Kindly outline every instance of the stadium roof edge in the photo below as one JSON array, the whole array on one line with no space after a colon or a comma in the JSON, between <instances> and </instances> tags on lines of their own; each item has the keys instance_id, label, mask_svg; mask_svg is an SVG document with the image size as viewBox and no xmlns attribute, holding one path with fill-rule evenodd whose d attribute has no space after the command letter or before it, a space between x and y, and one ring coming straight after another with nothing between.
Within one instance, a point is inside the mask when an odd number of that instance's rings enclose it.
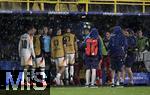
<instances>
[{"instance_id":1,"label":"stadium roof edge","mask_svg":"<svg viewBox=\"0 0 150 95\"><path fill-rule=\"evenodd\" d=\"M101 15L116 16L127 16L125 15L129 16L131 15L138 16L150 16L150 13L120 13L106 12L62 12L48 11L0 11L0 14L40 14L55 15Z\"/></svg>"}]
</instances>

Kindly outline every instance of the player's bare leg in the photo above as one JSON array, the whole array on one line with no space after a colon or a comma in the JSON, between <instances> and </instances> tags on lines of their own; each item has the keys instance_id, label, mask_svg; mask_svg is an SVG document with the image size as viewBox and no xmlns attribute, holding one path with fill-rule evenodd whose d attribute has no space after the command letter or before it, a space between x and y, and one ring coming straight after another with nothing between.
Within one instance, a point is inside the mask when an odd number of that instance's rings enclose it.
<instances>
[{"instance_id":1,"label":"player's bare leg","mask_svg":"<svg viewBox=\"0 0 150 95\"><path fill-rule=\"evenodd\" d=\"M28 78L28 74L29 66L24 66L24 69L22 74L22 78L21 85L24 85L24 80L26 80L27 85L30 85L30 79Z\"/></svg>"},{"instance_id":2,"label":"player's bare leg","mask_svg":"<svg viewBox=\"0 0 150 95\"><path fill-rule=\"evenodd\" d=\"M59 84L60 86L61 80L61 76L64 72L65 70L65 66L61 66L57 67L58 71L57 69L58 72L55 79L58 86Z\"/></svg>"},{"instance_id":3,"label":"player's bare leg","mask_svg":"<svg viewBox=\"0 0 150 95\"><path fill-rule=\"evenodd\" d=\"M119 86L120 84L120 80L121 72L119 70L117 73L117 80L116 85Z\"/></svg>"},{"instance_id":4,"label":"player's bare leg","mask_svg":"<svg viewBox=\"0 0 150 95\"><path fill-rule=\"evenodd\" d=\"M126 68L126 69L128 73L128 75L130 79L130 83L132 86L133 82L133 74L131 68L129 67L130 68Z\"/></svg>"},{"instance_id":5,"label":"player's bare leg","mask_svg":"<svg viewBox=\"0 0 150 95\"><path fill-rule=\"evenodd\" d=\"M122 69L120 80L121 83L124 83L125 77L126 77L126 73L125 66L123 66Z\"/></svg>"},{"instance_id":6,"label":"player's bare leg","mask_svg":"<svg viewBox=\"0 0 150 95\"><path fill-rule=\"evenodd\" d=\"M103 85L102 84L102 73L101 69L97 69L96 71L97 77L96 82L97 86Z\"/></svg>"},{"instance_id":7,"label":"player's bare leg","mask_svg":"<svg viewBox=\"0 0 150 95\"><path fill-rule=\"evenodd\" d=\"M112 80L111 69L109 68L107 68L108 81L107 85L108 83L108 85L112 84Z\"/></svg>"},{"instance_id":8,"label":"player's bare leg","mask_svg":"<svg viewBox=\"0 0 150 95\"><path fill-rule=\"evenodd\" d=\"M102 85L102 71L101 66L102 62L101 60L98 66L98 70L97 68L96 72L98 80L97 78L97 85L99 85L97 86Z\"/></svg>"},{"instance_id":9,"label":"player's bare leg","mask_svg":"<svg viewBox=\"0 0 150 95\"><path fill-rule=\"evenodd\" d=\"M112 70L112 87L116 86L115 85L115 70Z\"/></svg>"}]
</instances>

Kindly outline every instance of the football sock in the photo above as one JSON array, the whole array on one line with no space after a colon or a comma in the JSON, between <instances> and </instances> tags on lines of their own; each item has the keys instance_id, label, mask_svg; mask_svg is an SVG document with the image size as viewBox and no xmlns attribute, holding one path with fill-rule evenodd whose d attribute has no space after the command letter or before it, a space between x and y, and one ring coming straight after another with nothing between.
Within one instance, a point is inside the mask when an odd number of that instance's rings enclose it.
<instances>
[{"instance_id":1,"label":"football sock","mask_svg":"<svg viewBox=\"0 0 150 95\"><path fill-rule=\"evenodd\" d=\"M68 66L65 68L65 77L68 81L69 78L69 76L68 69L69 69Z\"/></svg>"},{"instance_id":2,"label":"football sock","mask_svg":"<svg viewBox=\"0 0 150 95\"><path fill-rule=\"evenodd\" d=\"M96 76L96 69L92 69L92 76L91 85L94 85L95 84Z\"/></svg>"},{"instance_id":3,"label":"football sock","mask_svg":"<svg viewBox=\"0 0 150 95\"><path fill-rule=\"evenodd\" d=\"M61 75L62 74L58 73L57 74L56 78L59 79L60 79Z\"/></svg>"},{"instance_id":4,"label":"football sock","mask_svg":"<svg viewBox=\"0 0 150 95\"><path fill-rule=\"evenodd\" d=\"M21 82L24 83L24 80L25 78L24 75L25 77L24 72L23 70L22 75Z\"/></svg>"},{"instance_id":5,"label":"football sock","mask_svg":"<svg viewBox=\"0 0 150 95\"><path fill-rule=\"evenodd\" d=\"M73 80L74 72L74 66L70 66L70 73L71 79L69 80Z\"/></svg>"},{"instance_id":6,"label":"football sock","mask_svg":"<svg viewBox=\"0 0 150 95\"><path fill-rule=\"evenodd\" d=\"M89 85L90 77L90 69L87 69L86 72L86 85Z\"/></svg>"},{"instance_id":7,"label":"football sock","mask_svg":"<svg viewBox=\"0 0 150 95\"><path fill-rule=\"evenodd\" d=\"M115 82L113 77L112 80L112 84L116 83Z\"/></svg>"}]
</instances>

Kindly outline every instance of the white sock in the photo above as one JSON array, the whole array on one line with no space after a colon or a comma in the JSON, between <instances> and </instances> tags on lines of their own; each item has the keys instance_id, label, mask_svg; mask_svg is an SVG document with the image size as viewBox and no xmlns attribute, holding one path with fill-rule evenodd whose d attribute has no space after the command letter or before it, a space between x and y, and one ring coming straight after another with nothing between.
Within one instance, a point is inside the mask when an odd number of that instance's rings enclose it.
<instances>
[{"instance_id":1,"label":"white sock","mask_svg":"<svg viewBox=\"0 0 150 95\"><path fill-rule=\"evenodd\" d=\"M87 69L86 72L86 85L89 85L90 77L90 69Z\"/></svg>"},{"instance_id":2,"label":"white sock","mask_svg":"<svg viewBox=\"0 0 150 95\"><path fill-rule=\"evenodd\" d=\"M120 83L119 80L118 82L117 80L116 85L118 85L119 87Z\"/></svg>"},{"instance_id":3,"label":"white sock","mask_svg":"<svg viewBox=\"0 0 150 95\"><path fill-rule=\"evenodd\" d=\"M124 83L124 80L121 76L120 81L120 82Z\"/></svg>"},{"instance_id":4,"label":"white sock","mask_svg":"<svg viewBox=\"0 0 150 95\"><path fill-rule=\"evenodd\" d=\"M44 81L46 77L45 73L45 69L41 69L40 75L42 75L42 81Z\"/></svg>"},{"instance_id":5,"label":"white sock","mask_svg":"<svg viewBox=\"0 0 150 95\"><path fill-rule=\"evenodd\" d=\"M57 86L58 85L60 85L61 81L60 79L61 75L60 73L57 73L57 75L55 79L56 79Z\"/></svg>"},{"instance_id":6,"label":"white sock","mask_svg":"<svg viewBox=\"0 0 150 95\"><path fill-rule=\"evenodd\" d=\"M91 85L94 85L96 78L96 69L92 69L92 76Z\"/></svg>"},{"instance_id":7,"label":"white sock","mask_svg":"<svg viewBox=\"0 0 150 95\"><path fill-rule=\"evenodd\" d=\"M24 83L24 72L23 70L22 75L21 82Z\"/></svg>"},{"instance_id":8,"label":"white sock","mask_svg":"<svg viewBox=\"0 0 150 95\"><path fill-rule=\"evenodd\" d=\"M74 72L74 66L70 66L70 72L71 80L73 80Z\"/></svg>"},{"instance_id":9,"label":"white sock","mask_svg":"<svg viewBox=\"0 0 150 95\"><path fill-rule=\"evenodd\" d=\"M68 70L69 69L68 66L65 68L65 73L66 79L69 79L69 75Z\"/></svg>"},{"instance_id":10,"label":"white sock","mask_svg":"<svg viewBox=\"0 0 150 95\"><path fill-rule=\"evenodd\" d=\"M57 74L56 78L59 79L60 79L61 75L62 74L58 73Z\"/></svg>"},{"instance_id":11,"label":"white sock","mask_svg":"<svg viewBox=\"0 0 150 95\"><path fill-rule=\"evenodd\" d=\"M114 78L112 78L112 84L116 83L115 82Z\"/></svg>"}]
</instances>

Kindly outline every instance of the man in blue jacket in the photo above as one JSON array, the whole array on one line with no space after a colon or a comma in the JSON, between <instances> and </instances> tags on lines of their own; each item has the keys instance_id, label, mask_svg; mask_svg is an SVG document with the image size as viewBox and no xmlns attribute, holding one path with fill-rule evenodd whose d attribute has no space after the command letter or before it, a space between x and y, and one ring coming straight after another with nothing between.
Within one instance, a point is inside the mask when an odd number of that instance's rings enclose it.
<instances>
[{"instance_id":1,"label":"man in blue jacket","mask_svg":"<svg viewBox=\"0 0 150 95\"><path fill-rule=\"evenodd\" d=\"M125 37L122 32L122 30L120 26L115 26L113 30L113 33L112 33L108 47L108 52L110 56L111 61L112 77L112 87L116 86L115 85L115 82L119 87L120 83L120 76L121 70L125 56L126 52L127 45L127 41ZM115 81L115 72L117 72L117 81Z\"/></svg>"}]
</instances>

